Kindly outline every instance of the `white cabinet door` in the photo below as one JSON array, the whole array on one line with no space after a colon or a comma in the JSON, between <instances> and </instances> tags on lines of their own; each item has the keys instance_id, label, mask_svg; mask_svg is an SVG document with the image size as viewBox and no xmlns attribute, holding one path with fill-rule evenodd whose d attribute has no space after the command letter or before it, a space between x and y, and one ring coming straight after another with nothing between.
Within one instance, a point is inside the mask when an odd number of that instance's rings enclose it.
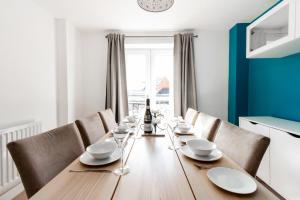
<instances>
[{"instance_id":1,"label":"white cabinet door","mask_svg":"<svg viewBox=\"0 0 300 200\"><path fill-rule=\"evenodd\" d=\"M300 1L298 1L300 0L296 1L296 22L295 20L296 26L296 38L300 38Z\"/></svg>"},{"instance_id":2,"label":"white cabinet door","mask_svg":"<svg viewBox=\"0 0 300 200\"><path fill-rule=\"evenodd\" d=\"M270 184L270 148L269 146L265 153L258 170L257 175L260 179L264 181L265 183ZM263 135L267 137L270 137L269 132L270 127L265 126L255 123L249 121L241 118L239 122L239 126L244 129L250 131L254 133Z\"/></svg>"},{"instance_id":3,"label":"white cabinet door","mask_svg":"<svg viewBox=\"0 0 300 200\"><path fill-rule=\"evenodd\" d=\"M271 169L270 173L271 177L271 187L287 199L292 200L300 200L300 138L295 138L297 137L292 136L285 132L270 128L271 144L270 149L270 163Z\"/></svg>"}]
</instances>

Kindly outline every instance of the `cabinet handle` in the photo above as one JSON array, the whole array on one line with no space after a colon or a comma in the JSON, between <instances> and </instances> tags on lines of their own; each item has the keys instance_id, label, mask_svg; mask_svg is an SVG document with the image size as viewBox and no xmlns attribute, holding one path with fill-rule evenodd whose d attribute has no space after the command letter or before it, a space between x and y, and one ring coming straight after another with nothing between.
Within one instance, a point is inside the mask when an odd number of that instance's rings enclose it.
<instances>
[{"instance_id":1,"label":"cabinet handle","mask_svg":"<svg viewBox=\"0 0 300 200\"><path fill-rule=\"evenodd\" d=\"M296 138L300 138L300 135L297 135L289 132L285 132L290 135L291 135L291 136Z\"/></svg>"},{"instance_id":2,"label":"cabinet handle","mask_svg":"<svg viewBox=\"0 0 300 200\"><path fill-rule=\"evenodd\" d=\"M255 125L259 124L258 123L250 121L249 121L251 124Z\"/></svg>"}]
</instances>

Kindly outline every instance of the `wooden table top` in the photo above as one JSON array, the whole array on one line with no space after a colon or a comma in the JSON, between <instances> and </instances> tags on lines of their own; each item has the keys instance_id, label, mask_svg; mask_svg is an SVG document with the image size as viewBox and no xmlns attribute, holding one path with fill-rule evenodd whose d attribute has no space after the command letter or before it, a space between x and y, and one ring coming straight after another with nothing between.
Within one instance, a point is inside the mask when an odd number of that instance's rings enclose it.
<instances>
[{"instance_id":1,"label":"wooden table top","mask_svg":"<svg viewBox=\"0 0 300 200\"><path fill-rule=\"evenodd\" d=\"M125 159L126 163L130 168L130 173L120 177L110 173L93 172L75 173L68 172L71 169L84 169L88 167L81 164L78 159L74 160L71 164L54 178L30 199L35 200L59 200L61 199L68 200L117 199L131 200L158 199L171 199L169 200L182 199L187 200L191 199L208 200L206 199L220 200L228 199L232 200L239 199L257 199L261 200L268 199L279 199L257 181L258 188L255 193L248 195L239 195L227 192L219 188L209 181L206 174L208 170L196 168L193 163L201 163L187 158L178 151L169 150L168 146L172 143L167 132L165 137L143 137L140 139L129 138L125 151ZM225 166L245 171L225 155L217 162L210 163L211 166ZM112 170L120 166L120 160L114 163L103 168Z\"/></svg>"}]
</instances>

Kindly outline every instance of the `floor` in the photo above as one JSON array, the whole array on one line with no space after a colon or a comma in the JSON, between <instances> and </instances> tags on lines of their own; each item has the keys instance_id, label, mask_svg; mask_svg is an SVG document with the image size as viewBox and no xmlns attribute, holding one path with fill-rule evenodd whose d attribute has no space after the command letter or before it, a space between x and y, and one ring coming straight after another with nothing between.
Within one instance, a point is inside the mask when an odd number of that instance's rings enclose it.
<instances>
[{"instance_id":1,"label":"floor","mask_svg":"<svg viewBox=\"0 0 300 200\"><path fill-rule=\"evenodd\" d=\"M25 191L22 192L13 199L14 200L28 200L28 199L26 195Z\"/></svg>"}]
</instances>

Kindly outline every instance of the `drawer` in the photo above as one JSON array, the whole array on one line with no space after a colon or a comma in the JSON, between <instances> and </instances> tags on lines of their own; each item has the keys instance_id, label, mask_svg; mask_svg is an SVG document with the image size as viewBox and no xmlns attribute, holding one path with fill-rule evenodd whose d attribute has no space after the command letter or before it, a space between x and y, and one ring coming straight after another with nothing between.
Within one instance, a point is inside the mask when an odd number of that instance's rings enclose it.
<instances>
[{"instance_id":1,"label":"drawer","mask_svg":"<svg viewBox=\"0 0 300 200\"><path fill-rule=\"evenodd\" d=\"M269 127L253 122L250 121L242 118L240 118L239 122L239 126L244 129L252 132L258 134L263 135L267 137L269 137Z\"/></svg>"},{"instance_id":2,"label":"drawer","mask_svg":"<svg viewBox=\"0 0 300 200\"><path fill-rule=\"evenodd\" d=\"M287 199L292 200L300 200L300 189L299 191L300 183L300 138L297 138L283 131L278 130L270 128L271 143L270 160L271 172L270 170L271 180L271 187Z\"/></svg>"}]
</instances>

